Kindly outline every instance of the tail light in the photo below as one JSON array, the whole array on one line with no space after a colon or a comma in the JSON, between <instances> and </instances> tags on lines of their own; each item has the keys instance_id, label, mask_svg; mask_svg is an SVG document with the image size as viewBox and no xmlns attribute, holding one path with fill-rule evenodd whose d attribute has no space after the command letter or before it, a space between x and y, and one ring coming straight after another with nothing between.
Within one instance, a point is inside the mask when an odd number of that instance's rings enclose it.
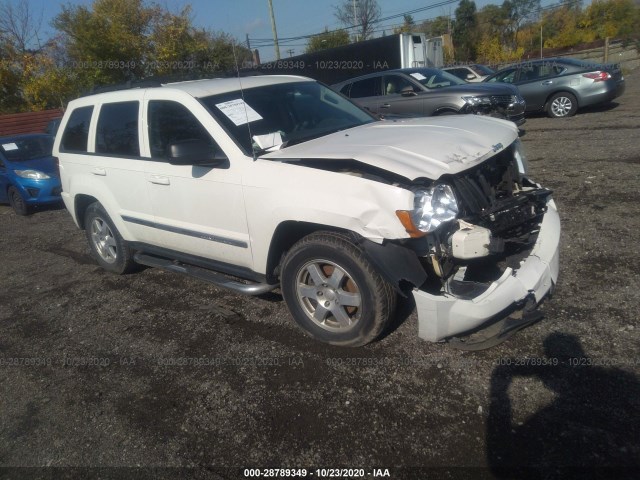
<instances>
[{"instance_id":1,"label":"tail light","mask_svg":"<svg viewBox=\"0 0 640 480\"><path fill-rule=\"evenodd\" d=\"M609 79L613 77L607 72L603 71L596 71L594 72L586 73L581 76L591 79L595 82L604 81Z\"/></svg>"}]
</instances>

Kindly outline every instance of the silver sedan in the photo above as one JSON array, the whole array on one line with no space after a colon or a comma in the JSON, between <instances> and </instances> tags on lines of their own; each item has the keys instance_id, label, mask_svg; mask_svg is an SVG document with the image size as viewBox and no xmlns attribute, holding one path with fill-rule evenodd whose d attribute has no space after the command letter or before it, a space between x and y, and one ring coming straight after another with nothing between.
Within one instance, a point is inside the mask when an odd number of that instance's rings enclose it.
<instances>
[{"instance_id":1,"label":"silver sedan","mask_svg":"<svg viewBox=\"0 0 640 480\"><path fill-rule=\"evenodd\" d=\"M573 116L579 108L606 103L621 95L625 88L625 82L619 65L601 64L569 58L549 58L547 59L525 62L503 69L483 81L489 83L504 83L516 85L526 102L526 112L545 111L550 117L557 118Z\"/></svg>"}]
</instances>

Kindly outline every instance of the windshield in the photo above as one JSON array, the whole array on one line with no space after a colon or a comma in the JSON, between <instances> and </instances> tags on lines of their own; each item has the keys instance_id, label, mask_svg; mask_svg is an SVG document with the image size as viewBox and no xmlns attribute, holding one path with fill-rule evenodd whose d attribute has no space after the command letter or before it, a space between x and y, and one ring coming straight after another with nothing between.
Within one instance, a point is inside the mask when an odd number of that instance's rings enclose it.
<instances>
[{"instance_id":1,"label":"windshield","mask_svg":"<svg viewBox=\"0 0 640 480\"><path fill-rule=\"evenodd\" d=\"M283 147L327 135L334 132L376 121L375 118L340 95L319 83L309 81L301 82L275 84L201 98L202 102L208 109L223 125L248 156L272 148Z\"/></svg>"},{"instance_id":2,"label":"windshield","mask_svg":"<svg viewBox=\"0 0 640 480\"><path fill-rule=\"evenodd\" d=\"M466 85L467 83L454 75L442 70L434 69L421 69L418 71L408 73L426 88L431 89L446 87L456 85Z\"/></svg>"},{"instance_id":3,"label":"windshield","mask_svg":"<svg viewBox=\"0 0 640 480\"><path fill-rule=\"evenodd\" d=\"M53 136L44 135L35 137L23 138L0 140L0 148L8 161L17 162L52 156L53 141L55 140Z\"/></svg>"}]
</instances>

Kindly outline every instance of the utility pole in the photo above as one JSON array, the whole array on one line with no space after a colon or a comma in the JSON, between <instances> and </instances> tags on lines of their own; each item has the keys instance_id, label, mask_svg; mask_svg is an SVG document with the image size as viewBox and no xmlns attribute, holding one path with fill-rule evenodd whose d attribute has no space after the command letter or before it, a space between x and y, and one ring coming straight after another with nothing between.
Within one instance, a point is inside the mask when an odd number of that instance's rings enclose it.
<instances>
[{"instance_id":1,"label":"utility pole","mask_svg":"<svg viewBox=\"0 0 640 480\"><path fill-rule=\"evenodd\" d=\"M540 59L544 58L543 57L543 25L541 21L540 28Z\"/></svg>"},{"instance_id":2,"label":"utility pole","mask_svg":"<svg viewBox=\"0 0 640 480\"><path fill-rule=\"evenodd\" d=\"M357 28L358 23L357 18L357 0L353 0L353 18L354 28L358 29ZM356 29L355 34L355 41L357 42L359 36Z\"/></svg>"},{"instance_id":3,"label":"utility pole","mask_svg":"<svg viewBox=\"0 0 640 480\"><path fill-rule=\"evenodd\" d=\"M289 57L292 57L294 53L294 50L293 49L289 49L285 51L289 54Z\"/></svg>"},{"instance_id":4,"label":"utility pole","mask_svg":"<svg viewBox=\"0 0 640 480\"><path fill-rule=\"evenodd\" d=\"M274 39L274 43L276 58L278 60L280 60L280 53L277 34L275 19L272 2L272 0L268 0L269 7L270 13L272 30Z\"/></svg>"}]
</instances>

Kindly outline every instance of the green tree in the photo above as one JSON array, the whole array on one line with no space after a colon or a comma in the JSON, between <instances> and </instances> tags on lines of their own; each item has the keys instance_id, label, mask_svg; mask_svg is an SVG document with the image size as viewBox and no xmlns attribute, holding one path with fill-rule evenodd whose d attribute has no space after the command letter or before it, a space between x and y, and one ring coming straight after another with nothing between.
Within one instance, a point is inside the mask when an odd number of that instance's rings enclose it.
<instances>
[{"instance_id":1,"label":"green tree","mask_svg":"<svg viewBox=\"0 0 640 480\"><path fill-rule=\"evenodd\" d=\"M53 21L54 27L63 34L65 49L70 64L80 69L79 76L86 84L96 85L121 82L132 79L144 77L145 71L145 64L149 57L151 46L150 38L153 24L157 22L160 12L158 8L146 7L141 0L97 0L89 7L68 4L62 7L62 11Z\"/></svg>"},{"instance_id":2,"label":"green tree","mask_svg":"<svg viewBox=\"0 0 640 480\"><path fill-rule=\"evenodd\" d=\"M329 30L326 26L324 32L318 35L315 35L309 39L305 52L309 53L345 45L349 44L350 42L349 34L344 30L327 31Z\"/></svg>"},{"instance_id":3,"label":"green tree","mask_svg":"<svg viewBox=\"0 0 640 480\"><path fill-rule=\"evenodd\" d=\"M211 32L193 27L190 7L185 7L178 13L172 13L155 4L147 5L141 0L95 0L91 7L66 5L54 21L54 25L63 35L68 63L81 69L79 82L90 86L135 80L155 75L170 76L176 79L219 74L221 71L234 70L251 57L250 52L227 34Z\"/></svg>"},{"instance_id":4,"label":"green tree","mask_svg":"<svg viewBox=\"0 0 640 480\"><path fill-rule=\"evenodd\" d=\"M10 43L8 42L0 35L0 113L12 113L23 110L24 102L21 93L20 82L21 84L21 74L17 56Z\"/></svg>"},{"instance_id":5,"label":"green tree","mask_svg":"<svg viewBox=\"0 0 640 480\"><path fill-rule=\"evenodd\" d=\"M580 28L580 15L568 7L564 7L547 12L541 20L542 26L542 37L545 47L550 48L556 48L569 47L585 41L592 41L596 37L586 29ZM536 30L540 30L539 24ZM536 40L540 41L539 36Z\"/></svg>"},{"instance_id":6,"label":"green tree","mask_svg":"<svg viewBox=\"0 0 640 480\"><path fill-rule=\"evenodd\" d=\"M503 10L506 15L506 30L508 37L504 39L509 42L512 48L516 48L517 44L518 34L524 25L535 20L539 14L540 10L540 0L505 0L502 5Z\"/></svg>"},{"instance_id":7,"label":"green tree","mask_svg":"<svg viewBox=\"0 0 640 480\"><path fill-rule=\"evenodd\" d=\"M476 16L478 29L478 34L481 39L490 38L497 38L500 43L505 43L509 36L508 28L509 14L504 4L502 5L488 4L478 11Z\"/></svg>"},{"instance_id":8,"label":"green tree","mask_svg":"<svg viewBox=\"0 0 640 480\"><path fill-rule=\"evenodd\" d=\"M456 60L463 61L471 61L476 57L477 30L476 7L474 0L461 0L455 11L455 20L453 30L453 40Z\"/></svg>"},{"instance_id":9,"label":"green tree","mask_svg":"<svg viewBox=\"0 0 640 480\"><path fill-rule=\"evenodd\" d=\"M421 23L417 30L425 33L427 37L437 37L449 32L451 22L448 16L439 16L435 18L427 20Z\"/></svg>"},{"instance_id":10,"label":"green tree","mask_svg":"<svg viewBox=\"0 0 640 480\"><path fill-rule=\"evenodd\" d=\"M638 34L640 23L640 6L634 4L633 0L594 0L585 10L581 27L592 30L596 38L617 37L627 37Z\"/></svg>"}]
</instances>

